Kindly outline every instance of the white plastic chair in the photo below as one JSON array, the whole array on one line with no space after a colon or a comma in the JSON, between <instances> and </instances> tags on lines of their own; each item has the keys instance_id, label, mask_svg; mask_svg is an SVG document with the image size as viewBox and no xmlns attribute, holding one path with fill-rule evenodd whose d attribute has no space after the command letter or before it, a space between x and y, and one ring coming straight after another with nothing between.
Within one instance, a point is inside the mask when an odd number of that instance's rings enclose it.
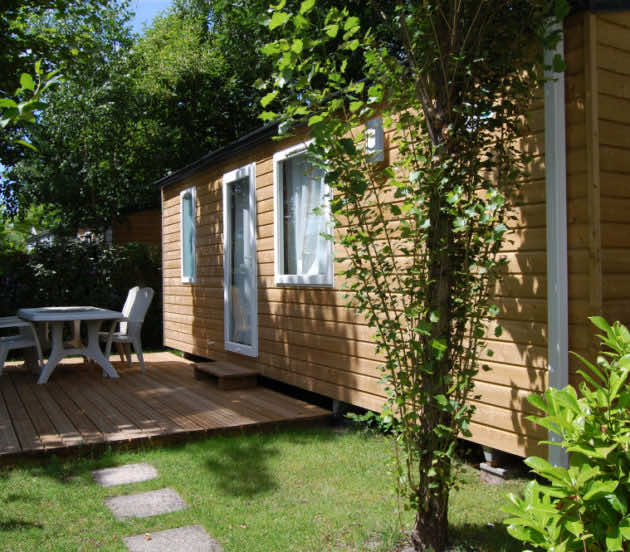
<instances>
[{"instance_id":1,"label":"white plastic chair","mask_svg":"<svg viewBox=\"0 0 630 552\"><path fill-rule=\"evenodd\" d=\"M34 348L37 354L37 364L40 371L43 357L39 339L36 331L32 323L21 319L16 316L0 318L0 328L16 328L20 333L13 335L0 337L0 375L2 375L7 356L9 351L15 349L27 349Z\"/></svg>"},{"instance_id":2,"label":"white plastic chair","mask_svg":"<svg viewBox=\"0 0 630 552\"><path fill-rule=\"evenodd\" d=\"M127 361L130 368L131 366L131 345L136 354L144 374L145 372L141 341L141 331L143 322L147 311L154 295L154 290L149 287L141 288L138 286L130 289L122 311L124 317L119 323L119 327L118 331L104 332L99 333L101 340L107 341L105 351L105 357L109 358L112 343L116 343L118 347L122 362L125 360L123 353L126 349L127 355Z\"/></svg>"}]
</instances>

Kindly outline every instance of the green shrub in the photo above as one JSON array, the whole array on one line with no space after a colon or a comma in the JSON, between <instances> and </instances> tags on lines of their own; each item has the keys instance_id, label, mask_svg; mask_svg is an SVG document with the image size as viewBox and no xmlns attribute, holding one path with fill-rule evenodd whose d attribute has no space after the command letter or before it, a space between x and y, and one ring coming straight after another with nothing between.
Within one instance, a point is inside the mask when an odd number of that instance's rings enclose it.
<instances>
[{"instance_id":1,"label":"green shrub","mask_svg":"<svg viewBox=\"0 0 630 552\"><path fill-rule=\"evenodd\" d=\"M0 272L0 316L13 315L19 308L28 307L78 305L90 305L118 310L122 308L129 289L135 285L150 286L156 293L143 327L143 346L148 347L160 347L162 340L161 261L159 248L137 243L119 244L105 244L99 241L82 241L74 239L60 239L51 244L38 244L29 254L13 251L3 252L0 261L2 268Z\"/></svg>"},{"instance_id":2,"label":"green shrub","mask_svg":"<svg viewBox=\"0 0 630 552\"><path fill-rule=\"evenodd\" d=\"M630 535L630 457L628 451L630 440L630 420L628 414L630 399L628 376L630 372L630 331L617 321L611 327L602 317L591 317L591 321L604 333L598 336L605 348L594 365L580 357L587 369L577 372L584 378L579 387L580 397L571 385L560 390L548 389L543 396L533 395L529 397L530 402L545 413L544 417L529 417L535 422L561 436L561 444L570 454L570 468L557 467L538 457L531 457L524 461L541 479L548 480L543 484L534 480L528 485L522 498L509 494L510 504L503 509L513 516L507 520L509 534L522 541L549 551L617 551L629 549ZM559 444L547 442L551 447Z\"/></svg>"}]
</instances>

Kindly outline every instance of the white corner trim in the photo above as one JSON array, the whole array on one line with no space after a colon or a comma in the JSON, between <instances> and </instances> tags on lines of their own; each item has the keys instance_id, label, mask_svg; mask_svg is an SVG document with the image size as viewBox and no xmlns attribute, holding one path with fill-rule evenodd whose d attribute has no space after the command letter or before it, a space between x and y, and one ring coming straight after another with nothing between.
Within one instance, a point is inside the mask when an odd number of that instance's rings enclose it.
<instances>
[{"instance_id":1,"label":"white corner trim","mask_svg":"<svg viewBox=\"0 0 630 552\"><path fill-rule=\"evenodd\" d=\"M544 86L546 189L547 281L548 332L548 386L555 388L562 388L569 384L568 319L568 256L567 233L566 160L565 85L564 71L558 74L549 69L546 73L547 80ZM568 456L565 450L555 446L548 446L548 457L551 464L563 466L568 466ZM564 55L564 34L554 50L545 50L545 64L550 67L556 54ZM559 437L554 432L549 432L549 441L558 441ZM562 34L562 24L556 24L558 29Z\"/></svg>"}]
</instances>

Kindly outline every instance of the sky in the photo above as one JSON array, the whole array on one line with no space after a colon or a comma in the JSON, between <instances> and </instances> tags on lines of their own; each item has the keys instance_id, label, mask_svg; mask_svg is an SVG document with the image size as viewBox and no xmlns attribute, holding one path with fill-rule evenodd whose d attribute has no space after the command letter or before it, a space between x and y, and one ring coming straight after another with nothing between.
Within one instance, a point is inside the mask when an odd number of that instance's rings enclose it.
<instances>
[{"instance_id":1,"label":"sky","mask_svg":"<svg viewBox=\"0 0 630 552\"><path fill-rule=\"evenodd\" d=\"M143 28L143 24L150 25L152 20L158 13L170 6L171 0L132 0L131 7L136 13L136 14L132 22L134 32L141 32Z\"/></svg>"}]
</instances>

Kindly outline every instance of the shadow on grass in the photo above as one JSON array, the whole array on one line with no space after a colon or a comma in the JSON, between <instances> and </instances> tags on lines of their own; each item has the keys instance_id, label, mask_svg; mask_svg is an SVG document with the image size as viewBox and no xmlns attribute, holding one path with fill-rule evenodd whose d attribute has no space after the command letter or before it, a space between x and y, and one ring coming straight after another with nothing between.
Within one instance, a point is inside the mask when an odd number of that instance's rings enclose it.
<instances>
[{"instance_id":1,"label":"shadow on grass","mask_svg":"<svg viewBox=\"0 0 630 552\"><path fill-rule=\"evenodd\" d=\"M30 502L39 502L39 498L34 496L30 496L25 494L15 493L10 493L4 498L3 503L23 502L21 503Z\"/></svg>"},{"instance_id":2,"label":"shadow on grass","mask_svg":"<svg viewBox=\"0 0 630 552\"><path fill-rule=\"evenodd\" d=\"M507 532L506 526L501 523L484 525L467 524L449 528L449 551L456 552L482 551L485 552L509 552L520 549L520 543L511 537Z\"/></svg>"},{"instance_id":3,"label":"shadow on grass","mask_svg":"<svg viewBox=\"0 0 630 552\"><path fill-rule=\"evenodd\" d=\"M19 530L23 530L33 528L42 529L44 528L41 523L26 521L19 519L12 518L5 520L0 520L0 532L5 532Z\"/></svg>"},{"instance_id":4,"label":"shadow on grass","mask_svg":"<svg viewBox=\"0 0 630 552\"><path fill-rule=\"evenodd\" d=\"M217 479L217 486L225 495L249 498L276 489L277 485L266 464L270 458L278 455L278 450L265 440L261 439L242 439L226 438L214 440L211 452L205 462L208 469Z\"/></svg>"},{"instance_id":5,"label":"shadow on grass","mask_svg":"<svg viewBox=\"0 0 630 552\"><path fill-rule=\"evenodd\" d=\"M289 429L281 433L279 431L277 435L281 435L283 439L292 444L308 444L330 442L336 438L335 430L329 426L319 427L316 426L311 428L303 429L298 428L294 429ZM350 432L354 430L351 429L348 430L344 429L338 432L346 431Z\"/></svg>"}]
</instances>

